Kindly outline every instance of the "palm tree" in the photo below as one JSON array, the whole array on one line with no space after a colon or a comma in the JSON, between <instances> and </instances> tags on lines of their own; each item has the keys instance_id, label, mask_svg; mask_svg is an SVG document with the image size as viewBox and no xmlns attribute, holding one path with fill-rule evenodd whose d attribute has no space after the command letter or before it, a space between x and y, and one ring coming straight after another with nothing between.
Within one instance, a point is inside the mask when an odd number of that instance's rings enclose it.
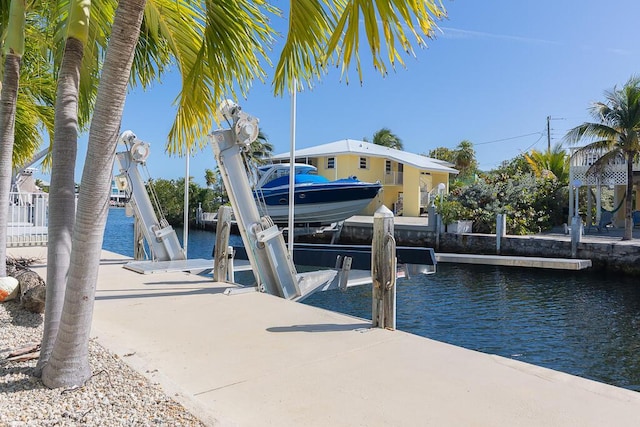
<instances>
[{"instance_id":1,"label":"palm tree","mask_svg":"<svg viewBox=\"0 0 640 427\"><path fill-rule=\"evenodd\" d=\"M4 61L4 68L0 70L3 82L0 86L2 90L0 113L0 278L6 277L6 250L9 194L12 178L16 171L17 166L29 162L42 142L41 128L42 124L51 136L53 127L53 111L54 87L51 68L41 48L47 44L45 29L37 25L27 25L27 2L19 0L9 2L3 2L0 6L0 24L7 30L2 33L2 50ZM39 19L30 19L29 24L38 23ZM49 2L43 2L45 8ZM26 32L29 37L25 40Z\"/></svg>"},{"instance_id":2,"label":"palm tree","mask_svg":"<svg viewBox=\"0 0 640 427\"><path fill-rule=\"evenodd\" d=\"M250 145L247 153L249 160L253 163L257 165L261 165L266 163L270 158L273 152L274 147L268 140L268 136L261 131L259 131L257 138Z\"/></svg>"},{"instance_id":3,"label":"palm tree","mask_svg":"<svg viewBox=\"0 0 640 427\"><path fill-rule=\"evenodd\" d=\"M206 170L205 168L205 182L207 187L209 188L213 188L216 184L218 179L217 178L216 174L212 170L207 168Z\"/></svg>"},{"instance_id":4,"label":"palm tree","mask_svg":"<svg viewBox=\"0 0 640 427\"><path fill-rule=\"evenodd\" d=\"M44 328L40 355L36 369L36 375L40 375L44 366L48 363L59 328L62 313L66 281L71 255L72 233L75 220L75 184L74 175L79 127L79 101L81 97L80 84L83 65L84 49L89 39L89 17L91 5L89 1L71 0L69 4L64 51L59 69L56 99L54 136L51 153L51 180L49 202L47 258L48 262ZM84 98L80 117L86 117L89 101Z\"/></svg>"},{"instance_id":5,"label":"palm tree","mask_svg":"<svg viewBox=\"0 0 640 427\"><path fill-rule=\"evenodd\" d=\"M373 138L373 144L395 149L402 150L403 146L401 139L387 128L383 128L374 133Z\"/></svg>"},{"instance_id":6,"label":"palm tree","mask_svg":"<svg viewBox=\"0 0 640 427\"><path fill-rule=\"evenodd\" d=\"M550 175L554 177L560 182L564 184L568 184L569 176L569 160L566 151L563 149L561 144L557 144L551 151L542 151L533 150L529 153L524 155L527 162L537 177L546 177Z\"/></svg>"},{"instance_id":7,"label":"palm tree","mask_svg":"<svg viewBox=\"0 0 640 427\"><path fill-rule=\"evenodd\" d=\"M460 178L464 178L472 176L475 172L477 168L477 162L475 158L475 152L473 148L473 144L469 140L464 140L459 143L454 152L454 162L457 168L460 172Z\"/></svg>"},{"instance_id":8,"label":"palm tree","mask_svg":"<svg viewBox=\"0 0 640 427\"><path fill-rule=\"evenodd\" d=\"M633 164L638 158L640 151L640 143L638 135L640 131L640 78L634 76L630 78L622 88L604 92L606 101L594 103L590 110L592 115L598 122L586 122L568 131L564 138L568 142L574 144L584 140L590 141L587 145L577 150L578 153L593 150L607 150L606 154L599 158L591 167L596 174L605 167L609 161L620 156L625 158L627 166L627 183L625 203L625 228L622 240L631 240L633 228L632 214L633 178Z\"/></svg>"},{"instance_id":9,"label":"palm tree","mask_svg":"<svg viewBox=\"0 0 640 427\"><path fill-rule=\"evenodd\" d=\"M43 381L50 387L80 385L90 376L88 362L88 342L102 242L108 204L111 171L127 85L146 0L119 2L105 59L90 130L89 143L78 204L69 271L60 328L49 363L43 369ZM387 70L381 52L389 53L391 67L397 61L402 64L395 41L406 51L412 50L404 29L412 32L420 44L424 43L418 31L430 36L434 27L434 17L441 18L445 12L433 1L417 3L406 1L395 2L396 8L383 7L378 9L375 4L352 2L322 2L315 0L291 2L289 20L290 28L274 77L275 94L299 89L299 82L312 83L332 60L342 64L345 72L354 56L357 61L357 71L361 71L358 55L358 28L361 11L366 17L378 14L379 20L364 19L374 63L383 73ZM253 79L264 76L258 56L263 55L273 33L264 12L276 10L271 5L243 0L232 2L236 7L230 8L226 1L205 0L206 16L202 35L204 42L200 49L181 51L188 60L182 63L183 86L175 125L172 129L170 150L184 154L190 151L192 142L210 128L208 121L197 122L200 117L209 116L215 100L220 100L236 86L245 91ZM188 38L200 29L198 21L191 26L185 24L180 18L181 29L169 43L177 47L179 38ZM378 23L384 28L385 47L381 47ZM210 91L193 89L213 87Z\"/></svg>"},{"instance_id":10,"label":"palm tree","mask_svg":"<svg viewBox=\"0 0 640 427\"><path fill-rule=\"evenodd\" d=\"M6 277L6 262L7 230L9 209L9 195L12 173L12 161L15 132L15 119L19 84L20 66L24 52L26 0L11 0L7 28L7 35L3 47L4 61L4 72L0 97L0 231L0 278Z\"/></svg>"},{"instance_id":11,"label":"palm tree","mask_svg":"<svg viewBox=\"0 0 640 427\"><path fill-rule=\"evenodd\" d=\"M57 335L49 363L44 366L42 377L44 384L51 388L84 384L91 375L88 357L88 344L104 228L109 205L108 196L115 153L114 146L117 141L128 81L143 16L145 0L130 0L118 4L98 90L94 115L90 130L88 151L79 195L76 222L73 232L73 247L61 320L61 326Z\"/></svg>"}]
</instances>

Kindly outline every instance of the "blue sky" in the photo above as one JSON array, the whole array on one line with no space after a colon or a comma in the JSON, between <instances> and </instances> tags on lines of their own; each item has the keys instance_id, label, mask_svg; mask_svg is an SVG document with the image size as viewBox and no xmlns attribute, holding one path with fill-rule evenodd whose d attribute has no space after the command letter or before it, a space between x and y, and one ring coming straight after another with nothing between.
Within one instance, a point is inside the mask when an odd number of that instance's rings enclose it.
<instances>
[{"instance_id":1,"label":"blue sky","mask_svg":"<svg viewBox=\"0 0 640 427\"><path fill-rule=\"evenodd\" d=\"M611 2L567 0L520 1L508 0L444 0L449 18L439 23L440 31L425 49L416 49L416 57L405 56L406 68L400 68L383 78L370 64L364 64L364 82L360 86L355 69L350 70L348 86L337 69L332 69L314 89L297 95L296 146L302 148L347 138L358 139L371 136L382 127L389 128L402 139L406 152L423 153L440 146L453 148L465 138L473 143L481 169L488 170L530 149L547 149L546 118L550 115L552 144L559 143L568 129L590 119L588 108L593 101L602 100L604 91L623 84L635 73L640 73L637 18L640 14L640 4L631 0L616 0ZM148 161L148 169L153 178L177 178L185 175L185 159L166 155L164 148L168 132L174 117L172 102L179 90L178 76L170 76L146 92L135 90L127 98L122 127L134 131L139 138L151 143L152 153ZM238 100L244 110L259 118L261 127L278 153L290 151L290 98L273 97L270 83L256 83L245 100ZM214 169L215 162L211 148L206 148L190 159L190 176L203 185L205 168ZM80 179L86 144L86 136L80 142L76 182Z\"/></svg>"}]
</instances>

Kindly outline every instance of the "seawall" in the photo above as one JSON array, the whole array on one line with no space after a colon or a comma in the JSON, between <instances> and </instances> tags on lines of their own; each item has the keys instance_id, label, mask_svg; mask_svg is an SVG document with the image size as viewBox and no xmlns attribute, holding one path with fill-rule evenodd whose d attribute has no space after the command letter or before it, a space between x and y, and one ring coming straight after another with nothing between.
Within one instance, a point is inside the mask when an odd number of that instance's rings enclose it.
<instances>
[{"instance_id":1,"label":"seawall","mask_svg":"<svg viewBox=\"0 0 640 427\"><path fill-rule=\"evenodd\" d=\"M496 235L472 233L457 234L453 233L435 233L425 226L413 226L397 223L394 229L397 245L431 247L437 252L449 253L498 255ZM640 240L621 241L618 235L584 236L577 246L576 259L591 259L593 270L640 276ZM571 238L562 234L542 234L536 235L503 237L500 244L500 255L523 256L555 258L571 258ZM340 243L367 244L371 242L371 225L366 223L358 223L350 221L343 227L340 237Z\"/></svg>"}]
</instances>

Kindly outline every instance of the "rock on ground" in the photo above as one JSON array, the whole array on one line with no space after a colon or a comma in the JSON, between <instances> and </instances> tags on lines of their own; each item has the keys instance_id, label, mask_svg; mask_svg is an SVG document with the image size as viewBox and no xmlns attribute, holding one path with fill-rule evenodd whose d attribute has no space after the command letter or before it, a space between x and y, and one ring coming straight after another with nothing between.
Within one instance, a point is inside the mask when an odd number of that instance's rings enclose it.
<instances>
[{"instance_id":1,"label":"rock on ground","mask_svg":"<svg viewBox=\"0 0 640 427\"><path fill-rule=\"evenodd\" d=\"M41 342L43 315L23 310L16 300L0 304L0 427L45 426L200 426L204 425L181 405L166 395L159 386L151 383L143 376L133 370L117 356L110 353L94 341L89 343L90 363L94 374L84 387L73 389L46 389L39 379L31 376L37 360L3 363L6 356L14 349Z\"/></svg>"}]
</instances>

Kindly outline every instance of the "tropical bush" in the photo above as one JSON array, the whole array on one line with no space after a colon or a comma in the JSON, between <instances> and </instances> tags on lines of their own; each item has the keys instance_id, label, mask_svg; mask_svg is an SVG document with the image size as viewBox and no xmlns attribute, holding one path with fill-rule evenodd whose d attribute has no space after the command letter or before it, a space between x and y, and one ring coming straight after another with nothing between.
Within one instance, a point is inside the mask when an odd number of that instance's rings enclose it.
<instances>
[{"instance_id":1,"label":"tropical bush","mask_svg":"<svg viewBox=\"0 0 640 427\"><path fill-rule=\"evenodd\" d=\"M464 206L461 202L448 196L447 197L437 201L436 206L437 213L441 216L443 224L450 224L460 220L467 220L472 218L472 211Z\"/></svg>"},{"instance_id":2,"label":"tropical bush","mask_svg":"<svg viewBox=\"0 0 640 427\"><path fill-rule=\"evenodd\" d=\"M513 176L499 173L484 176L471 185L454 190L449 196L449 202L455 201L468 211L467 218L474 221L473 232L488 233L496 233L496 214L506 214L507 230L508 234L521 235L537 233L562 223L562 208L566 204L562 190L562 184L556 179L536 178L533 174L519 173Z\"/></svg>"}]
</instances>

